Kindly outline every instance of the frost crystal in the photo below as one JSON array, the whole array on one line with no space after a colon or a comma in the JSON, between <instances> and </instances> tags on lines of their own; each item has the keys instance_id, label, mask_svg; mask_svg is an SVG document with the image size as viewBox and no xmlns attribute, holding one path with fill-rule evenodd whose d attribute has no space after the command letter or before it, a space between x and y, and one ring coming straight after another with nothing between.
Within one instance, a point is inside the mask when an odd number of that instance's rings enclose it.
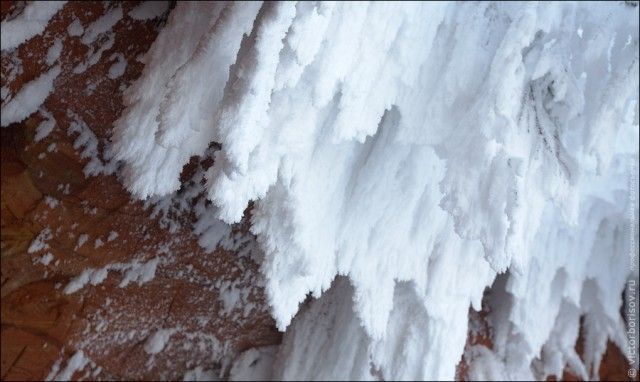
<instances>
[{"instance_id":1,"label":"frost crystal","mask_svg":"<svg viewBox=\"0 0 640 382\"><path fill-rule=\"evenodd\" d=\"M250 226L264 254L262 268L272 312L280 329L285 330L309 292L318 299L310 309L327 314L300 313L286 336L272 375L283 378L452 379L466 343L468 307L479 309L484 289L492 287L493 351L468 351L471 374L478 378L532 379L556 373L565 362L582 377L596 373L607 339L624 345L624 329L619 310L626 279L639 277L629 266L628 220L637 218L637 205L629 202L629 174L638 173L638 5L619 3L370 3L334 2L229 3L180 2L146 57L143 75L124 95L127 108L115 126L113 154L124 163L124 182L131 192L141 198L166 196L179 189L181 168L195 155L204 156L213 141L221 145L201 187L215 206L216 216L199 218L238 222L250 201L254 201ZM581 315L585 317L587 352L584 365L572 349ZM297 356L314 353L298 363Z\"/></svg>"}]
</instances>

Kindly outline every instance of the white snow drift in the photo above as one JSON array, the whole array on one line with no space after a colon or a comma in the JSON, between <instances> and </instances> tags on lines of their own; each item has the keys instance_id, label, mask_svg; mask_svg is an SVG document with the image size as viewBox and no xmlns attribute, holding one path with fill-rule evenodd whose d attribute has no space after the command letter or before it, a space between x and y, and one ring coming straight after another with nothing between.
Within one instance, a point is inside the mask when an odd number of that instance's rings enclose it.
<instances>
[{"instance_id":1,"label":"white snow drift","mask_svg":"<svg viewBox=\"0 0 640 382\"><path fill-rule=\"evenodd\" d=\"M469 305L479 309L485 288L493 285L490 301L494 350L468 350L469 372L476 378L538 378L561 373L565 364L584 378L595 375L608 338L624 346L624 328L619 311L626 280L638 274L630 272L628 238L630 174L638 170L638 5L633 3L359 3L339 2L226 3L180 2L145 58L144 74L125 94L126 111L116 124L113 149L116 158L124 162L124 184L139 198L168 195L180 188L179 173L193 155L203 155L213 141L221 144L203 187L224 223L238 222L250 201L255 201L250 223L264 254L263 267L271 309L280 329L285 330L309 292L320 299L296 319L286 335L273 370L275 378L452 379L465 347ZM581 316L585 316L586 355L584 364L573 349ZM324 296L337 274L345 276Z\"/></svg>"}]
</instances>

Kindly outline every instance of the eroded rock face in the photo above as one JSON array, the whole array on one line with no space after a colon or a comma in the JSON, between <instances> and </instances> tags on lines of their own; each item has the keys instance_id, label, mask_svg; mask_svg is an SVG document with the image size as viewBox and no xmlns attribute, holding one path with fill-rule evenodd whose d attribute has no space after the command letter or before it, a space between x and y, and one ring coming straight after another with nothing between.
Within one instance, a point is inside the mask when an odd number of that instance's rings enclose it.
<instances>
[{"instance_id":1,"label":"eroded rock face","mask_svg":"<svg viewBox=\"0 0 640 382\"><path fill-rule=\"evenodd\" d=\"M142 203L133 201L114 175L86 177L83 170L89 158L81 158L82 147L77 146L78 132L69 129L73 122L83 121L96 138L101 158L113 121L120 115L122 92L140 73L144 65L138 59L149 48L169 11L156 18L138 21L128 15L137 3L76 2L67 4L50 22L45 31L13 51L2 53L2 81L14 94L24 85L50 68L45 59L49 49L59 38L63 47L60 55L61 73L55 81L53 91L40 110L24 121L2 129L2 380L42 379L48 376L55 362L61 371L67 366L67 359L80 350L90 362L72 374L73 378L88 376L92 379L177 379L198 366L203 370L224 371L235 354L247 348L278 343L280 338L266 307L256 265L249 257L221 250L208 253L199 246L193 232L185 227L169 233ZM124 16L88 46L80 36L70 36L68 29L76 19L86 29L102 16L120 7ZM65 293L65 288L86 269L95 269L94 278L73 293ZM36 130L49 113L55 121L55 127L43 140L35 142ZM104 48L99 60L81 73L73 73L88 57ZM2 2L2 19L10 17L22 4ZM123 74L111 79L108 71L121 60L127 61ZM17 76L9 75L17 64L22 70ZM234 306L225 295L238 296Z\"/></svg>"}]
</instances>

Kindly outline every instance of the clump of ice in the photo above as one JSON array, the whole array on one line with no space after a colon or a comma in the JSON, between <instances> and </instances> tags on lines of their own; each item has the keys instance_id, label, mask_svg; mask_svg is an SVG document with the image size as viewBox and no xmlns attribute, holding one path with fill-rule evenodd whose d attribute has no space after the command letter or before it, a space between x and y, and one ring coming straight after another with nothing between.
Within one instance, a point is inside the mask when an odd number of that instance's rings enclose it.
<instances>
[{"instance_id":1,"label":"clump of ice","mask_svg":"<svg viewBox=\"0 0 640 382\"><path fill-rule=\"evenodd\" d=\"M622 3L340 3L179 3L144 60L147 65L140 79L124 93L127 108L115 125L113 154L124 163L123 180L131 192L141 198L159 198L179 190L181 169L194 155L214 157L213 167L188 192L205 192L215 207L195 209L201 242L210 245L224 236L217 222L238 223L250 201L255 201L250 226L263 252L262 265L270 305L279 328L285 330L310 292L326 315L302 315L288 334L273 375L290 378L452 379L465 347L469 304L479 309L484 289L499 281L493 306L494 353L470 352L470 360L493 360L501 365L469 368L479 375L519 379L544 378L566 361L578 374L594 376L608 338L621 344L620 294L630 273L624 235L629 209L629 171L638 171L638 7ZM580 365L569 349L581 316L585 316L588 355ZM325 293L338 274L349 278L338 287L348 298ZM307 348L317 350L318 357L293 362ZM556 332L568 333L553 341ZM221 145L211 153L211 142Z\"/></svg>"}]
</instances>

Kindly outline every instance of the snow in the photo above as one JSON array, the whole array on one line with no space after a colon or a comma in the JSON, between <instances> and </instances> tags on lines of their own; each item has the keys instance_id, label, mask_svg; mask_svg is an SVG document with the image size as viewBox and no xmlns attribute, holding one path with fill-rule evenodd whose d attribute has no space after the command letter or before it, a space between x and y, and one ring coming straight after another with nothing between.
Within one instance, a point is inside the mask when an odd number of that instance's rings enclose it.
<instances>
[{"instance_id":1,"label":"snow","mask_svg":"<svg viewBox=\"0 0 640 382\"><path fill-rule=\"evenodd\" d=\"M16 95L7 102L2 104L1 115L1 126L7 126L12 123L21 122L37 110L53 90L53 83L62 70L59 65L50 69L35 79L24 85Z\"/></svg>"},{"instance_id":2,"label":"snow","mask_svg":"<svg viewBox=\"0 0 640 382\"><path fill-rule=\"evenodd\" d=\"M39 260L39 262L46 266L49 265L54 258L54 256L50 253L46 253L46 254L42 256Z\"/></svg>"},{"instance_id":3,"label":"snow","mask_svg":"<svg viewBox=\"0 0 640 382\"><path fill-rule=\"evenodd\" d=\"M195 151L189 145L170 147L155 144L141 141L158 131L158 123L156 117L165 98L164 89L178 69L183 68L176 74L187 79L192 79L193 75L184 64L193 56L195 66L206 68L208 53L211 49L221 50L220 57L216 57L217 68L232 65L243 34L249 31L259 7L258 3L227 5L216 2L199 2L191 4L178 4L169 17L168 25L160 32L158 42L153 45L145 57L146 66L141 76L144 80L139 81L125 91L123 99L125 105L136 105L136 108L125 112L114 127L115 153L117 160L126 160L130 166L124 169L124 177L143 176L144 180L137 182L135 187L141 187L136 193L142 195L152 194L147 188L163 187L167 192L175 190L179 187L178 177L172 176L179 173L183 165ZM198 131L205 136L194 134L183 134L191 145L196 145L204 151L211 139L209 130L196 128L207 120L191 119L200 108L199 103L209 99L215 101L220 99L226 82L225 78L216 78L214 84L202 81L178 87L165 95L168 99L172 93L176 99L183 99L190 94L194 94L194 99L203 99L197 102L173 103L175 111L171 115L172 119L184 118L195 125L185 132ZM233 37L233 41L222 44L216 44L215 39L208 39L197 45L203 35L216 36L220 34ZM163 174L143 171L155 162L167 163ZM232 7L234 12L223 18L219 19L222 9ZM158 43L164 40L182 41L182 44ZM127 129L128 124L140 125L140 130ZM156 185L158 176L168 180ZM165 124L170 127L174 120L166 120ZM150 94L163 93L157 97L149 97ZM191 21L183 24L182 19ZM185 148L188 152L178 152Z\"/></svg>"},{"instance_id":4,"label":"snow","mask_svg":"<svg viewBox=\"0 0 640 382\"><path fill-rule=\"evenodd\" d=\"M502 363L487 347L476 345L468 350L467 355L468 359L473 359L468 372L468 376L469 380L481 381L498 380L508 380L507 374Z\"/></svg>"},{"instance_id":5,"label":"snow","mask_svg":"<svg viewBox=\"0 0 640 382\"><path fill-rule=\"evenodd\" d=\"M233 285L229 285L226 287L221 287L220 296L219 296L223 306L223 310L226 314L230 314L236 306L240 300L240 296L241 290L237 289Z\"/></svg>"},{"instance_id":6,"label":"snow","mask_svg":"<svg viewBox=\"0 0 640 382\"><path fill-rule=\"evenodd\" d=\"M142 3L128 12L128 16L136 20L148 20L157 18L161 16L168 10L170 3L169 1L147 1Z\"/></svg>"},{"instance_id":7,"label":"snow","mask_svg":"<svg viewBox=\"0 0 640 382\"><path fill-rule=\"evenodd\" d=\"M104 174L109 175L116 171L117 163L111 159L110 154L107 150L100 155L99 146L100 142L93 132L82 119L82 118L68 109L67 114L71 120L67 132L68 135L77 135L73 145L74 149L79 150L81 149L80 154L81 158L89 159L83 170L85 176L94 176L100 174Z\"/></svg>"},{"instance_id":8,"label":"snow","mask_svg":"<svg viewBox=\"0 0 640 382\"><path fill-rule=\"evenodd\" d=\"M88 26L85 29L81 39L82 43L86 45L89 45L95 42L101 34L105 33L111 30L116 23L121 19L123 15L121 7L115 7L106 13Z\"/></svg>"},{"instance_id":9,"label":"snow","mask_svg":"<svg viewBox=\"0 0 640 382\"><path fill-rule=\"evenodd\" d=\"M145 352L149 354L156 354L162 351L165 347L171 336L175 331L175 329L162 329L157 331L151 336L148 339L145 343L144 348Z\"/></svg>"},{"instance_id":10,"label":"snow","mask_svg":"<svg viewBox=\"0 0 640 382\"><path fill-rule=\"evenodd\" d=\"M86 243L89 238L89 235L87 234L81 234L78 238L78 240L75 248L76 250L81 247Z\"/></svg>"},{"instance_id":11,"label":"snow","mask_svg":"<svg viewBox=\"0 0 640 382\"><path fill-rule=\"evenodd\" d=\"M115 7L108 11L102 16L85 28L81 38L81 42L89 47L84 61L80 63L73 69L73 73L78 74L85 72L90 67L96 64L102 56L104 52L112 48L115 42L115 35L112 29L123 17L122 7Z\"/></svg>"},{"instance_id":12,"label":"snow","mask_svg":"<svg viewBox=\"0 0 640 382\"><path fill-rule=\"evenodd\" d=\"M272 380L271 372L278 348L277 346L268 346L270 347L254 348L250 349L242 353L234 362L233 366L230 371L229 378L230 381L257 381Z\"/></svg>"},{"instance_id":13,"label":"snow","mask_svg":"<svg viewBox=\"0 0 640 382\"><path fill-rule=\"evenodd\" d=\"M71 379L75 372L83 370L86 366L92 362L89 358L85 356L83 350L77 350L74 354L67 362L66 366L63 370L59 370L60 365L58 361L53 367L51 371L45 379L47 381L67 381Z\"/></svg>"},{"instance_id":14,"label":"snow","mask_svg":"<svg viewBox=\"0 0 640 382\"><path fill-rule=\"evenodd\" d=\"M126 109L114 128L112 155L123 163L122 178L129 191L141 199L150 198L161 212L180 186L181 169L193 156L214 157L214 164L185 190L191 194L206 193L213 207L194 206L200 243L209 249L218 245L253 200L251 231L257 237L269 304L279 329L287 332L272 367L259 371L276 379L451 379L464 352L473 378L543 379L562 370L565 364L583 378L595 378L608 339L623 347L625 339L619 299L628 279L638 280L637 268L630 271L627 227L639 208L630 201L630 174L638 171L638 5L619 3L359 3L343 2L221 3L179 2L146 57L143 75L124 94ZM469 306L477 310L488 287L493 349L466 347ZM585 330L584 362L573 350L582 316ZM236 374L243 376L257 358L250 353L237 361ZM230 288L220 295L226 310L232 309L239 296ZM310 293L315 300L299 310Z\"/></svg>"},{"instance_id":15,"label":"snow","mask_svg":"<svg viewBox=\"0 0 640 382\"><path fill-rule=\"evenodd\" d=\"M81 22L77 18L72 21L67 28L67 31L70 36L74 37L81 36L84 32L84 27L83 27Z\"/></svg>"},{"instance_id":16,"label":"snow","mask_svg":"<svg viewBox=\"0 0 640 382\"><path fill-rule=\"evenodd\" d=\"M0 24L1 48L2 51L14 49L23 43L44 31L50 20L66 3L66 1L33 1L26 5L22 13L10 20L4 21Z\"/></svg>"},{"instance_id":17,"label":"snow","mask_svg":"<svg viewBox=\"0 0 640 382\"><path fill-rule=\"evenodd\" d=\"M110 67L107 76L112 79L115 79L123 75L127 66L127 62L123 55L119 53L113 55L111 59L115 59L116 62Z\"/></svg>"},{"instance_id":18,"label":"snow","mask_svg":"<svg viewBox=\"0 0 640 382\"><path fill-rule=\"evenodd\" d=\"M13 51L5 56L3 53L3 57L7 57L5 64L3 64L6 69L6 74L2 80L3 84L1 88L1 92L0 94L3 105L10 100L10 96L13 96L12 92L8 85L10 83L14 81L20 74L24 73L22 61L16 51Z\"/></svg>"},{"instance_id":19,"label":"snow","mask_svg":"<svg viewBox=\"0 0 640 382\"><path fill-rule=\"evenodd\" d=\"M39 233L31 243L27 251L30 254L38 252L49 248L47 241L52 239L53 236L50 228L46 227Z\"/></svg>"},{"instance_id":20,"label":"snow","mask_svg":"<svg viewBox=\"0 0 640 382\"><path fill-rule=\"evenodd\" d=\"M216 381L220 380L219 376L213 371L204 369L200 366L198 366L193 369L186 372L183 378L183 381Z\"/></svg>"},{"instance_id":21,"label":"snow","mask_svg":"<svg viewBox=\"0 0 640 382\"><path fill-rule=\"evenodd\" d=\"M44 115L46 119L41 122L36 129L36 133L34 137L34 142L39 142L45 138L52 132L56 125L56 122L52 114L41 108L40 112Z\"/></svg>"},{"instance_id":22,"label":"snow","mask_svg":"<svg viewBox=\"0 0 640 382\"><path fill-rule=\"evenodd\" d=\"M54 42L51 46L47 51L47 54L45 58L45 61L50 67L58 61L63 48L62 40L59 38L54 40Z\"/></svg>"},{"instance_id":23,"label":"snow","mask_svg":"<svg viewBox=\"0 0 640 382\"><path fill-rule=\"evenodd\" d=\"M49 196L45 196L45 203L50 207L48 208L55 209L60 203L61 202L57 199Z\"/></svg>"},{"instance_id":24,"label":"snow","mask_svg":"<svg viewBox=\"0 0 640 382\"><path fill-rule=\"evenodd\" d=\"M127 286L130 282L136 282L139 286L150 281L155 277L155 273L160 259L161 258L157 257L146 262L142 263L135 262L130 265L123 267L123 269L126 269L125 274L123 279L119 285L119 287L123 287Z\"/></svg>"},{"instance_id":25,"label":"snow","mask_svg":"<svg viewBox=\"0 0 640 382\"><path fill-rule=\"evenodd\" d=\"M71 280L64 289L64 293L68 294L72 294L78 291L90 283L92 285L99 285L107 278L109 271L113 270L124 274L122 279L118 286L122 289L133 282L142 285L150 281L154 278L157 267L160 262L160 258L156 257L145 262L135 259L128 263L114 263L108 264L101 268L87 268L79 275Z\"/></svg>"}]
</instances>

